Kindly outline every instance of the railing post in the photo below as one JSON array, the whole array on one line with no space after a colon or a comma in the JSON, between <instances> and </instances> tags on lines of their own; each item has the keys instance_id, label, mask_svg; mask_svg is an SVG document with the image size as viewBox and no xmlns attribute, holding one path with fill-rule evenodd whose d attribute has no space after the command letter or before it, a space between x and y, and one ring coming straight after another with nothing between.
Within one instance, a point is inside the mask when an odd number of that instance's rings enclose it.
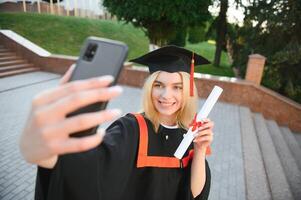
<instances>
[{"instance_id":1,"label":"railing post","mask_svg":"<svg viewBox=\"0 0 301 200\"><path fill-rule=\"evenodd\" d=\"M59 16L60 14L60 0L57 0L57 12Z\"/></svg>"},{"instance_id":2,"label":"railing post","mask_svg":"<svg viewBox=\"0 0 301 200\"><path fill-rule=\"evenodd\" d=\"M78 16L77 4L77 0L74 0L74 16Z\"/></svg>"},{"instance_id":3,"label":"railing post","mask_svg":"<svg viewBox=\"0 0 301 200\"><path fill-rule=\"evenodd\" d=\"M41 13L41 9L40 0L37 0L37 5L38 13Z\"/></svg>"},{"instance_id":4,"label":"railing post","mask_svg":"<svg viewBox=\"0 0 301 200\"><path fill-rule=\"evenodd\" d=\"M91 18L91 0L88 0L88 7L87 11L88 9L87 14L87 18Z\"/></svg>"},{"instance_id":5,"label":"railing post","mask_svg":"<svg viewBox=\"0 0 301 200\"><path fill-rule=\"evenodd\" d=\"M69 0L66 0L66 8L67 16L69 16L69 12L70 8L69 4Z\"/></svg>"},{"instance_id":6,"label":"railing post","mask_svg":"<svg viewBox=\"0 0 301 200\"><path fill-rule=\"evenodd\" d=\"M247 66L247 70L246 74L245 79L254 83L258 85L260 85L262 79L264 67L266 59L264 56L257 54L251 54L253 55L249 55L249 58Z\"/></svg>"},{"instance_id":7,"label":"railing post","mask_svg":"<svg viewBox=\"0 0 301 200\"><path fill-rule=\"evenodd\" d=\"M54 14L53 9L53 0L50 0L50 13L53 14Z\"/></svg>"},{"instance_id":8,"label":"railing post","mask_svg":"<svg viewBox=\"0 0 301 200\"><path fill-rule=\"evenodd\" d=\"M26 12L27 12L26 7L26 2L27 1L23 0L23 11Z\"/></svg>"}]
</instances>

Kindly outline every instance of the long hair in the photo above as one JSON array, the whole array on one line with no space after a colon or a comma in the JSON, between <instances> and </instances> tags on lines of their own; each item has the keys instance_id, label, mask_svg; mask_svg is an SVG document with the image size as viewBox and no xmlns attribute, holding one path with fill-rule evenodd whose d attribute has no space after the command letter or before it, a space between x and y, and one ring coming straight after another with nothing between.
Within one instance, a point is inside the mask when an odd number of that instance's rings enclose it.
<instances>
[{"instance_id":1,"label":"long hair","mask_svg":"<svg viewBox=\"0 0 301 200\"><path fill-rule=\"evenodd\" d=\"M197 111L198 95L196 87L194 83L194 96L190 96L189 90L190 88L190 76L188 73L184 72L178 72L181 77L183 85L182 94L182 104L180 108L177 112L176 118L178 126L185 129L188 129L190 123L194 116ZM145 114L146 118L147 118L153 123L155 131L157 132L159 127L160 122L159 119L159 113L156 109L153 103L152 98L152 92L153 84L160 72L161 71L157 71L150 75L146 81L145 82L143 87L142 100L142 110Z\"/></svg>"}]
</instances>

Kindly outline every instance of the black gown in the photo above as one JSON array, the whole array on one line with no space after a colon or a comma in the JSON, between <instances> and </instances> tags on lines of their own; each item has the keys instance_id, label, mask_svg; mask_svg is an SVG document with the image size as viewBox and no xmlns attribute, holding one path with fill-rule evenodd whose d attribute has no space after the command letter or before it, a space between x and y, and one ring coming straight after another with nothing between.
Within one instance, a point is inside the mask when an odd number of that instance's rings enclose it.
<instances>
[{"instance_id":1,"label":"black gown","mask_svg":"<svg viewBox=\"0 0 301 200\"><path fill-rule=\"evenodd\" d=\"M137 154L139 143L139 127L135 117L131 113L115 121L107 130L103 142L97 147L86 152L70 154L59 156L57 163L53 169L46 169L38 166L37 174L35 195L35 199L42 200L129 200L189 200L194 199L201 200L208 199L209 194L211 177L207 160L206 163L206 180L205 185L201 193L195 198L193 198L190 185L190 175L191 161L187 167L183 168L136 167ZM160 126L158 132L155 134L152 123L146 119L148 130L148 155L161 156L172 156L183 137L183 134L187 132L182 128L170 129Z\"/></svg>"}]
</instances>

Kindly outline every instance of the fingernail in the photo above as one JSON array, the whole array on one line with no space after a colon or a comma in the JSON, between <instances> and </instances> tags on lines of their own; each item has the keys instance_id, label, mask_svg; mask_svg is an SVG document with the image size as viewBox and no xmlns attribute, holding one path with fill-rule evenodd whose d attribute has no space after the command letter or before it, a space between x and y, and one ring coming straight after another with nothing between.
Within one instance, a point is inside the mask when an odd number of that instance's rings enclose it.
<instances>
[{"instance_id":1,"label":"fingernail","mask_svg":"<svg viewBox=\"0 0 301 200\"><path fill-rule=\"evenodd\" d=\"M103 129L101 129L96 132L102 137L104 137L106 133L107 132Z\"/></svg>"},{"instance_id":2,"label":"fingernail","mask_svg":"<svg viewBox=\"0 0 301 200\"><path fill-rule=\"evenodd\" d=\"M103 81L107 81L112 82L114 79L114 77L110 75L105 75L98 78L98 80L102 82Z\"/></svg>"},{"instance_id":3,"label":"fingernail","mask_svg":"<svg viewBox=\"0 0 301 200\"><path fill-rule=\"evenodd\" d=\"M109 90L109 92L116 92L120 93L124 90L123 89L121 86L115 86L111 87L107 90Z\"/></svg>"}]
</instances>

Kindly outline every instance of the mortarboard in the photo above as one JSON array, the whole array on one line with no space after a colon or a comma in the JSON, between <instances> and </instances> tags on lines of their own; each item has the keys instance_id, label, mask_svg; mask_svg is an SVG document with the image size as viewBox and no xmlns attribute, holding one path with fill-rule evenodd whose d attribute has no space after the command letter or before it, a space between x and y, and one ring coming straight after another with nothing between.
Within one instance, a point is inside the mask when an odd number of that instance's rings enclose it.
<instances>
[{"instance_id":1,"label":"mortarboard","mask_svg":"<svg viewBox=\"0 0 301 200\"><path fill-rule=\"evenodd\" d=\"M193 96L193 87L194 69L194 65L209 64L210 62L205 58L189 50L179 47L172 45L167 46L163 47L148 53L140 57L131 60L129 61L133 62L148 66L151 74L157 71L165 71L171 73L181 71L185 72L190 73L190 96Z\"/></svg>"}]
</instances>

